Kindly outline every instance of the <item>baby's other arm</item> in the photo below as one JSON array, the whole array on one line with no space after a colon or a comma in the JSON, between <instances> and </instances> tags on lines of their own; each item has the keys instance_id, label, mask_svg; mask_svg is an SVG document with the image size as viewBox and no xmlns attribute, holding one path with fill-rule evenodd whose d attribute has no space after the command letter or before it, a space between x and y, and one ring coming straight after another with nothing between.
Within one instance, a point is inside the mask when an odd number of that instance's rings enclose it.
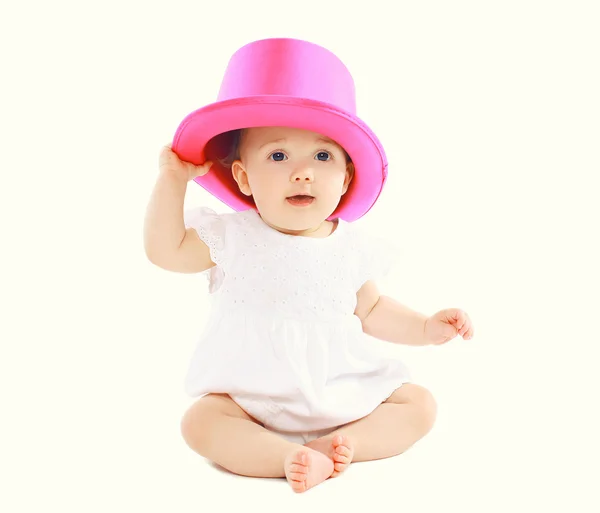
<instances>
[{"instance_id":1,"label":"baby's other arm","mask_svg":"<svg viewBox=\"0 0 600 513\"><path fill-rule=\"evenodd\" d=\"M194 273L201 272L216 265L211 261L209 248L199 237L195 229L191 228L186 229L183 215L185 194L189 180L208 171L210 163L200 166L196 166L180 161L169 146L165 146L161 155L161 163L159 175L151 196L146 213L144 227L144 246L146 255L151 262L164 269L182 273Z\"/></svg>"},{"instance_id":2,"label":"baby's other arm","mask_svg":"<svg viewBox=\"0 0 600 513\"><path fill-rule=\"evenodd\" d=\"M424 333L427 316L407 308L391 298L380 294L374 281L367 281L357 293L357 305L354 312L360 319L365 333L381 340L408 345L427 345Z\"/></svg>"}]
</instances>

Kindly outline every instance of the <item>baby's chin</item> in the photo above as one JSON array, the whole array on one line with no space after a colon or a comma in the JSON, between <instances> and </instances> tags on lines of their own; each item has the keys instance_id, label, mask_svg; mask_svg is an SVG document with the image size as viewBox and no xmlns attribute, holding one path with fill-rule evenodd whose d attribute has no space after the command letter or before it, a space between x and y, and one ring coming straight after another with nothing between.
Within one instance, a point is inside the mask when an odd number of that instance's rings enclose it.
<instances>
[{"instance_id":1,"label":"baby's chin","mask_svg":"<svg viewBox=\"0 0 600 513\"><path fill-rule=\"evenodd\" d=\"M262 211L259 207L259 212L264 221L272 227L285 233L296 234L301 234L308 231L312 231L319 228L326 221L330 214L327 212L321 212L317 209L311 210L312 206L299 211L285 211L288 209L282 209L282 211Z\"/></svg>"}]
</instances>

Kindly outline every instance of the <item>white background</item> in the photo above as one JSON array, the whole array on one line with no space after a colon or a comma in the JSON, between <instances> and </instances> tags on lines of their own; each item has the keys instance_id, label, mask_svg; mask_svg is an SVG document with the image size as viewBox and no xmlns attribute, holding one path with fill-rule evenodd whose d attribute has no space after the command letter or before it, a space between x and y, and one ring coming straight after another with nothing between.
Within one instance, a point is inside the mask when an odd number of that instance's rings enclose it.
<instances>
[{"instance_id":1,"label":"white background","mask_svg":"<svg viewBox=\"0 0 600 513\"><path fill-rule=\"evenodd\" d=\"M599 243L600 103L598 8L596 1L445 1L400 2L166 1L24 2L3 5L0 15L2 51L0 197L1 216L0 509L4 512L160 512L231 511L257 506L261 511L360 510L374 507L406 512L600 511L598 466ZM453 305L464 308L475 322L476 339L427 348L395 347L419 383L433 391L440 408L435 429L403 456L355 465L342 477L297 496L284 481L241 478L220 472L186 448L178 424L191 399L183 394L183 376L207 312L206 277L172 274L152 266L143 253L142 231L145 209L156 177L158 153L188 113L215 99L228 58L238 47L257 39L278 36L304 38L332 49L348 65L356 81L359 114L381 138L390 159L390 179L380 202L361 222L399 244L398 269L384 290L409 306L430 314ZM186 206L207 205L223 213L228 210L193 183L189 185Z\"/></svg>"}]
</instances>

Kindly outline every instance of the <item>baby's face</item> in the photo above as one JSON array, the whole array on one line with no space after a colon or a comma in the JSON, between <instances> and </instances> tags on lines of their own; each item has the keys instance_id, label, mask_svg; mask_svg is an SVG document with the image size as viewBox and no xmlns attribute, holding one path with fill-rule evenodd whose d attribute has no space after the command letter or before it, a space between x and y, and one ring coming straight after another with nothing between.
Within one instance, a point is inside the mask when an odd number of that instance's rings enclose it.
<instances>
[{"instance_id":1,"label":"baby's face","mask_svg":"<svg viewBox=\"0 0 600 513\"><path fill-rule=\"evenodd\" d=\"M317 133L293 128L272 127L245 129L240 145L240 160L233 162L232 171L242 193L252 196L263 219L276 228L292 231L308 230L319 227L335 210L342 196L346 192L352 176L352 166L347 164L344 150L333 141Z\"/></svg>"}]
</instances>

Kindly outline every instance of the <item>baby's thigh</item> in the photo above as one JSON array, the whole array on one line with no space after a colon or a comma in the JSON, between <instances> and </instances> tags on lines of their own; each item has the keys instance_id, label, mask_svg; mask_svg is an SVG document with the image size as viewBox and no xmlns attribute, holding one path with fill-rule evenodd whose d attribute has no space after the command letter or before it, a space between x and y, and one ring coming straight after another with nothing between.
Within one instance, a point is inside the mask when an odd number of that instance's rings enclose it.
<instances>
[{"instance_id":1,"label":"baby's thigh","mask_svg":"<svg viewBox=\"0 0 600 513\"><path fill-rule=\"evenodd\" d=\"M181 422L181 426L184 436L202 423L209 422L217 417L222 416L235 417L261 424L247 413L236 403L231 398L228 394L208 394L199 399L192 404L184 414Z\"/></svg>"},{"instance_id":2,"label":"baby's thigh","mask_svg":"<svg viewBox=\"0 0 600 513\"><path fill-rule=\"evenodd\" d=\"M421 407L431 415L435 416L437 409L437 404L431 392L424 387L413 383L405 383L393 392L391 396L384 403L407 404L414 404Z\"/></svg>"}]
</instances>

